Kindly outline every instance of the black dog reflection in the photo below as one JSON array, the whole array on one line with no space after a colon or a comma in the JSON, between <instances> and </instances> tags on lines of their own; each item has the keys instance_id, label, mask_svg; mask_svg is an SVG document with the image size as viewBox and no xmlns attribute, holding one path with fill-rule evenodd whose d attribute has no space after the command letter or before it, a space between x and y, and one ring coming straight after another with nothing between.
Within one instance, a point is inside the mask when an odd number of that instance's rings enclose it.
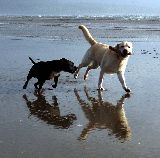
<instances>
[{"instance_id":1,"label":"black dog reflection","mask_svg":"<svg viewBox=\"0 0 160 158\"><path fill-rule=\"evenodd\" d=\"M49 104L46 100L44 96L42 94L38 93L35 92L34 94L37 98L37 100L33 101L29 101L26 95L23 95L23 99L24 98L29 109L31 115L33 115L42 120L48 124L50 125L54 125L59 128L69 128L73 123L76 118L75 114L68 114L64 116L61 116L58 102L56 96L54 96L52 97L53 101L53 104Z\"/></svg>"},{"instance_id":2,"label":"black dog reflection","mask_svg":"<svg viewBox=\"0 0 160 158\"><path fill-rule=\"evenodd\" d=\"M101 93L99 90L98 99L96 99L92 97L90 97L86 88L85 86L84 91L86 96L89 103L88 103L80 98L78 91L75 89L74 91L77 98L85 115L89 122L88 123L84 128L79 138L81 140L85 140L90 132L96 129L107 129L111 132L110 134L115 136L117 138L122 141L129 140L131 137L131 131L125 114L124 107L123 107L125 99L129 97L129 94L127 94L121 97L119 101L118 101L116 105L114 105L111 103L106 101L104 102L101 95Z\"/></svg>"}]
</instances>

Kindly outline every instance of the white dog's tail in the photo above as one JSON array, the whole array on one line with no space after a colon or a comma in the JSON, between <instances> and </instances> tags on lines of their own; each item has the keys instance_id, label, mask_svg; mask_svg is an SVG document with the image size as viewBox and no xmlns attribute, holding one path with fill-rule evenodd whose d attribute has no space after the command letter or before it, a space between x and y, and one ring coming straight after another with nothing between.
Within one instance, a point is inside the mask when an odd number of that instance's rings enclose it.
<instances>
[{"instance_id":1,"label":"white dog's tail","mask_svg":"<svg viewBox=\"0 0 160 158\"><path fill-rule=\"evenodd\" d=\"M92 45L96 44L97 42L92 36L89 31L84 25L80 25L79 28L80 29L81 29L87 41Z\"/></svg>"}]
</instances>

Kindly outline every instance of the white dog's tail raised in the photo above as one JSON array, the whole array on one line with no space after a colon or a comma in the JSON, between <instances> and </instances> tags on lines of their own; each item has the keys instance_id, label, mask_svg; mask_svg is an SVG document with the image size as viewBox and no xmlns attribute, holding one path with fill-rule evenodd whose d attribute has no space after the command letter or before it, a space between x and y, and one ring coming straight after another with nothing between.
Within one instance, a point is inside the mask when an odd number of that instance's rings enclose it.
<instances>
[{"instance_id":1,"label":"white dog's tail raised","mask_svg":"<svg viewBox=\"0 0 160 158\"><path fill-rule=\"evenodd\" d=\"M81 29L87 41L92 45L96 44L97 42L92 36L89 31L84 25L80 25L79 28L80 29Z\"/></svg>"}]
</instances>

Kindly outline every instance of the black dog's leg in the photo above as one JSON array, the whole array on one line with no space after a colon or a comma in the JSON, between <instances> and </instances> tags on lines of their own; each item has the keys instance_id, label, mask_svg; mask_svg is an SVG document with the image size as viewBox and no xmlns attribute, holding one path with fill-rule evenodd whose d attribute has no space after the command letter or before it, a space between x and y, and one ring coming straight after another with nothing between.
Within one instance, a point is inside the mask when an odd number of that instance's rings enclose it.
<instances>
[{"instance_id":1,"label":"black dog's leg","mask_svg":"<svg viewBox=\"0 0 160 158\"><path fill-rule=\"evenodd\" d=\"M37 86L40 84L39 81L34 84L36 90L37 89L39 88Z\"/></svg>"},{"instance_id":2,"label":"black dog's leg","mask_svg":"<svg viewBox=\"0 0 160 158\"><path fill-rule=\"evenodd\" d=\"M53 105L55 106L59 106L58 105L57 97L55 96L52 97L53 101Z\"/></svg>"},{"instance_id":3,"label":"black dog's leg","mask_svg":"<svg viewBox=\"0 0 160 158\"><path fill-rule=\"evenodd\" d=\"M27 81L25 83L23 87L23 89L26 89L27 86L29 81L32 77L33 76L29 73L27 77Z\"/></svg>"},{"instance_id":4,"label":"black dog's leg","mask_svg":"<svg viewBox=\"0 0 160 158\"><path fill-rule=\"evenodd\" d=\"M45 80L40 80L39 82L38 80L39 86L38 90L41 90L43 85L45 82Z\"/></svg>"},{"instance_id":5,"label":"black dog's leg","mask_svg":"<svg viewBox=\"0 0 160 158\"><path fill-rule=\"evenodd\" d=\"M60 75L56 76L55 75L54 80L55 84L51 86L54 88L56 88L57 87L58 79Z\"/></svg>"},{"instance_id":6,"label":"black dog's leg","mask_svg":"<svg viewBox=\"0 0 160 158\"><path fill-rule=\"evenodd\" d=\"M34 84L35 88L36 89L40 90L42 87L45 81L46 80L37 80L39 81ZM39 84L39 88L38 86Z\"/></svg>"}]
</instances>

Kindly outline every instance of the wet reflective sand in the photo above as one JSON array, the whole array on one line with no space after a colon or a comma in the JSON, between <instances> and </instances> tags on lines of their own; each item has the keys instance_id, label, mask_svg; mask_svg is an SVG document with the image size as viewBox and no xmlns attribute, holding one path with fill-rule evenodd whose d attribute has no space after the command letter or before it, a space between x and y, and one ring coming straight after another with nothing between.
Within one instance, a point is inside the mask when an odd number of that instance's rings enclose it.
<instances>
[{"instance_id":1,"label":"wet reflective sand","mask_svg":"<svg viewBox=\"0 0 160 158\"><path fill-rule=\"evenodd\" d=\"M30 157L47 158L53 157L60 158L64 157L69 158L82 157L86 158L103 157L112 157L116 158L121 157L130 158L141 157L148 158L160 156L160 143L159 139L160 131L159 125L160 121L160 101L159 97L160 91L159 73L160 61L159 53L160 47L160 39L158 34L145 32L145 30L141 35L134 33L135 38L127 39L133 42L134 50L134 55L130 58L125 75L127 83L133 92L129 95L125 94L118 80L116 75L110 76L105 74L104 86L107 90L101 93L96 90L98 81L99 69L91 71L87 82L83 81L83 76L85 69L80 72L79 78L76 81L73 76L67 73L62 73L60 77L59 83L56 89L51 89L52 80L45 83L42 93L36 92L34 88L35 78L30 82L27 90L23 90L22 87L25 81L28 71L32 65L27 57L30 56L35 59L48 60L64 57L72 60L78 65L84 53L89 46L77 29L78 23L73 26L69 27L63 29L61 36L68 37L70 29L76 31L72 33L72 38L67 40L51 39L39 37L22 37L14 30L8 30L12 32L4 35L1 29L0 46L1 49L0 54L0 112L0 157L5 158L26 158ZM98 41L107 42L112 45L118 41L125 40L120 36L117 38L110 38L98 37ZM102 28L97 27L91 31L97 30L96 33L98 35ZM117 36L117 31L112 30L113 37ZM67 31L67 36L62 34ZM62 29L58 26L57 29Z\"/></svg>"},{"instance_id":2,"label":"wet reflective sand","mask_svg":"<svg viewBox=\"0 0 160 158\"><path fill-rule=\"evenodd\" d=\"M130 94L126 94L121 97L117 102L115 106L111 103L103 100L102 98L101 91L98 91L98 99L94 98L89 95L86 87L84 87L84 92L87 98L88 103L83 100L79 95L77 89L74 90L75 94L85 116L88 120L88 122L84 127L84 128L81 133L79 139L82 140L86 140L89 133L97 129L103 130L101 129L106 129L109 131L108 135L113 135L117 138L123 141L128 140L130 140L131 136L131 131L125 114L124 105L125 99L130 97Z\"/></svg>"},{"instance_id":3,"label":"wet reflective sand","mask_svg":"<svg viewBox=\"0 0 160 158\"><path fill-rule=\"evenodd\" d=\"M74 120L76 120L76 118L75 114L69 114L62 116L61 116L58 102L57 101L57 97L55 96L52 97L53 103L50 104L46 102L45 96L42 96L44 95L39 93L41 92L35 92L34 95L35 95L37 99L33 101L29 101L26 95L23 95L24 101L25 99L28 108L30 112L30 115L32 115L45 122L50 125L55 125L55 127L65 129L65 128L69 128L73 123Z\"/></svg>"}]
</instances>

